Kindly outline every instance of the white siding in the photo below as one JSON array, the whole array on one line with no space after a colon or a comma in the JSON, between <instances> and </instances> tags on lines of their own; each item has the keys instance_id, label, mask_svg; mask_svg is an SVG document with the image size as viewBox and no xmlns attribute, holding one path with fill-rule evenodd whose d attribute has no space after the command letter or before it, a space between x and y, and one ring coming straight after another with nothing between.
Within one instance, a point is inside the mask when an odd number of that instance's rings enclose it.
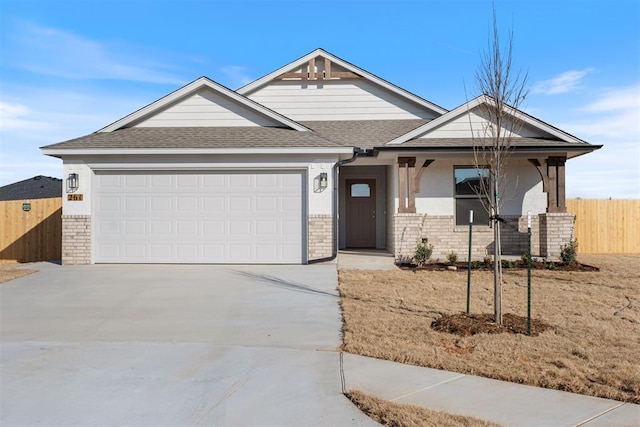
<instances>
[{"instance_id":1,"label":"white siding","mask_svg":"<svg viewBox=\"0 0 640 427\"><path fill-rule=\"evenodd\" d=\"M434 114L426 109L363 79L347 79L343 80L319 80L306 82L298 80L277 80L249 95L251 99L296 121L331 120L366 120L434 118Z\"/></svg>"},{"instance_id":2,"label":"white siding","mask_svg":"<svg viewBox=\"0 0 640 427\"><path fill-rule=\"evenodd\" d=\"M277 123L273 120L258 114L248 108L237 103L228 98L208 89L202 89L189 96L134 125L138 127L203 127L226 126L238 127L255 126L272 126Z\"/></svg>"},{"instance_id":3,"label":"white siding","mask_svg":"<svg viewBox=\"0 0 640 427\"><path fill-rule=\"evenodd\" d=\"M484 136L484 130L489 122L476 110L472 110L468 112L448 122L447 122L423 135L418 136L418 138L469 138L473 136ZM550 137L551 135L525 124L518 131L515 137ZM512 125L509 122L509 127Z\"/></svg>"}]
</instances>

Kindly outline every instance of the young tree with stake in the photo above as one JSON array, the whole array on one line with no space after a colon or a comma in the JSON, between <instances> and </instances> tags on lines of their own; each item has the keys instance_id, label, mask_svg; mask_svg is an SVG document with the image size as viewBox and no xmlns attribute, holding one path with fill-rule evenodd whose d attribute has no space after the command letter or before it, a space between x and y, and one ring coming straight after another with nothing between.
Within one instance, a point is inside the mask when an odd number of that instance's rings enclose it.
<instances>
[{"instance_id":1,"label":"young tree with stake","mask_svg":"<svg viewBox=\"0 0 640 427\"><path fill-rule=\"evenodd\" d=\"M494 321L498 324L502 324L502 276L501 253L501 224L503 220L500 216L501 207L506 197L507 173L507 166L511 151L514 137L522 126L518 111L528 93L527 74L520 71L514 72L512 64L513 30L509 31L507 42L503 47L500 42L495 6L493 10L492 33L488 42L488 49L482 55L480 64L475 74L476 89L479 95L485 99L477 106L479 115L483 117L484 123L481 129L474 129L472 124L474 164L479 176L479 184L475 189L485 209L489 214L490 224L493 228L494 246ZM483 175L488 170L488 178Z\"/></svg>"}]
</instances>

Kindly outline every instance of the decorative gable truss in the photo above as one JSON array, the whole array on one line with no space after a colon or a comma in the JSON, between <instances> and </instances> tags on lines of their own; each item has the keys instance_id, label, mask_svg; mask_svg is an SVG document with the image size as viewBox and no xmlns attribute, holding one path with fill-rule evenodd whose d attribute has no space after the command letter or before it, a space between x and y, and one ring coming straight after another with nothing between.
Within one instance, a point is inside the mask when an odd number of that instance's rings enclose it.
<instances>
[{"instance_id":1,"label":"decorative gable truss","mask_svg":"<svg viewBox=\"0 0 640 427\"><path fill-rule=\"evenodd\" d=\"M310 81L319 80L355 79L363 78L360 74L350 71L349 71L338 65L334 65L330 58L318 55L301 66L299 70L283 73L275 77L276 80L312 80Z\"/></svg>"}]
</instances>

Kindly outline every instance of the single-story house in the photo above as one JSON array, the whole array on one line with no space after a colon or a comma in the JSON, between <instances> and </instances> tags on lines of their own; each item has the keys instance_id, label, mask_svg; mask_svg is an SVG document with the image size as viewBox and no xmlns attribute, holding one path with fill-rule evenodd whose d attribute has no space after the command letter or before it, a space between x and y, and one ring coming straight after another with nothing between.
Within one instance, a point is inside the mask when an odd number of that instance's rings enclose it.
<instances>
[{"instance_id":1,"label":"single-story house","mask_svg":"<svg viewBox=\"0 0 640 427\"><path fill-rule=\"evenodd\" d=\"M436 257L454 251L463 256L467 251L468 210L475 209L473 257L482 258L492 250L493 235L477 195L468 191L468 180L478 177L473 165L474 134L488 123L480 107L489 100L483 95L449 111L321 49L316 50L235 91L202 77L90 135L43 147L42 153L63 159L65 190L63 209L63 263L305 263L333 258L339 248L384 248L398 257L412 257L418 241L431 243ZM503 253L523 254L526 247L527 212L533 213L534 254L545 257L558 257L560 246L572 238L573 216L565 211L565 163L569 159L600 148L522 112L510 110L524 122L515 136L509 165L510 195L503 208Z\"/></svg>"}]
</instances>

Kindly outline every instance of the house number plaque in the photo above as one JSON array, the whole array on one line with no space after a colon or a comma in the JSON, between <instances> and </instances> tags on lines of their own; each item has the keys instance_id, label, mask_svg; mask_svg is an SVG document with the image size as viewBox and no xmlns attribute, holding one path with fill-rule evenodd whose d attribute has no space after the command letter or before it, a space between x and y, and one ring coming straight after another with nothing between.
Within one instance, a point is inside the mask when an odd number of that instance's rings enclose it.
<instances>
[{"instance_id":1,"label":"house number plaque","mask_svg":"<svg viewBox=\"0 0 640 427\"><path fill-rule=\"evenodd\" d=\"M69 194L68 197L68 201L82 201L83 199L83 194Z\"/></svg>"}]
</instances>

